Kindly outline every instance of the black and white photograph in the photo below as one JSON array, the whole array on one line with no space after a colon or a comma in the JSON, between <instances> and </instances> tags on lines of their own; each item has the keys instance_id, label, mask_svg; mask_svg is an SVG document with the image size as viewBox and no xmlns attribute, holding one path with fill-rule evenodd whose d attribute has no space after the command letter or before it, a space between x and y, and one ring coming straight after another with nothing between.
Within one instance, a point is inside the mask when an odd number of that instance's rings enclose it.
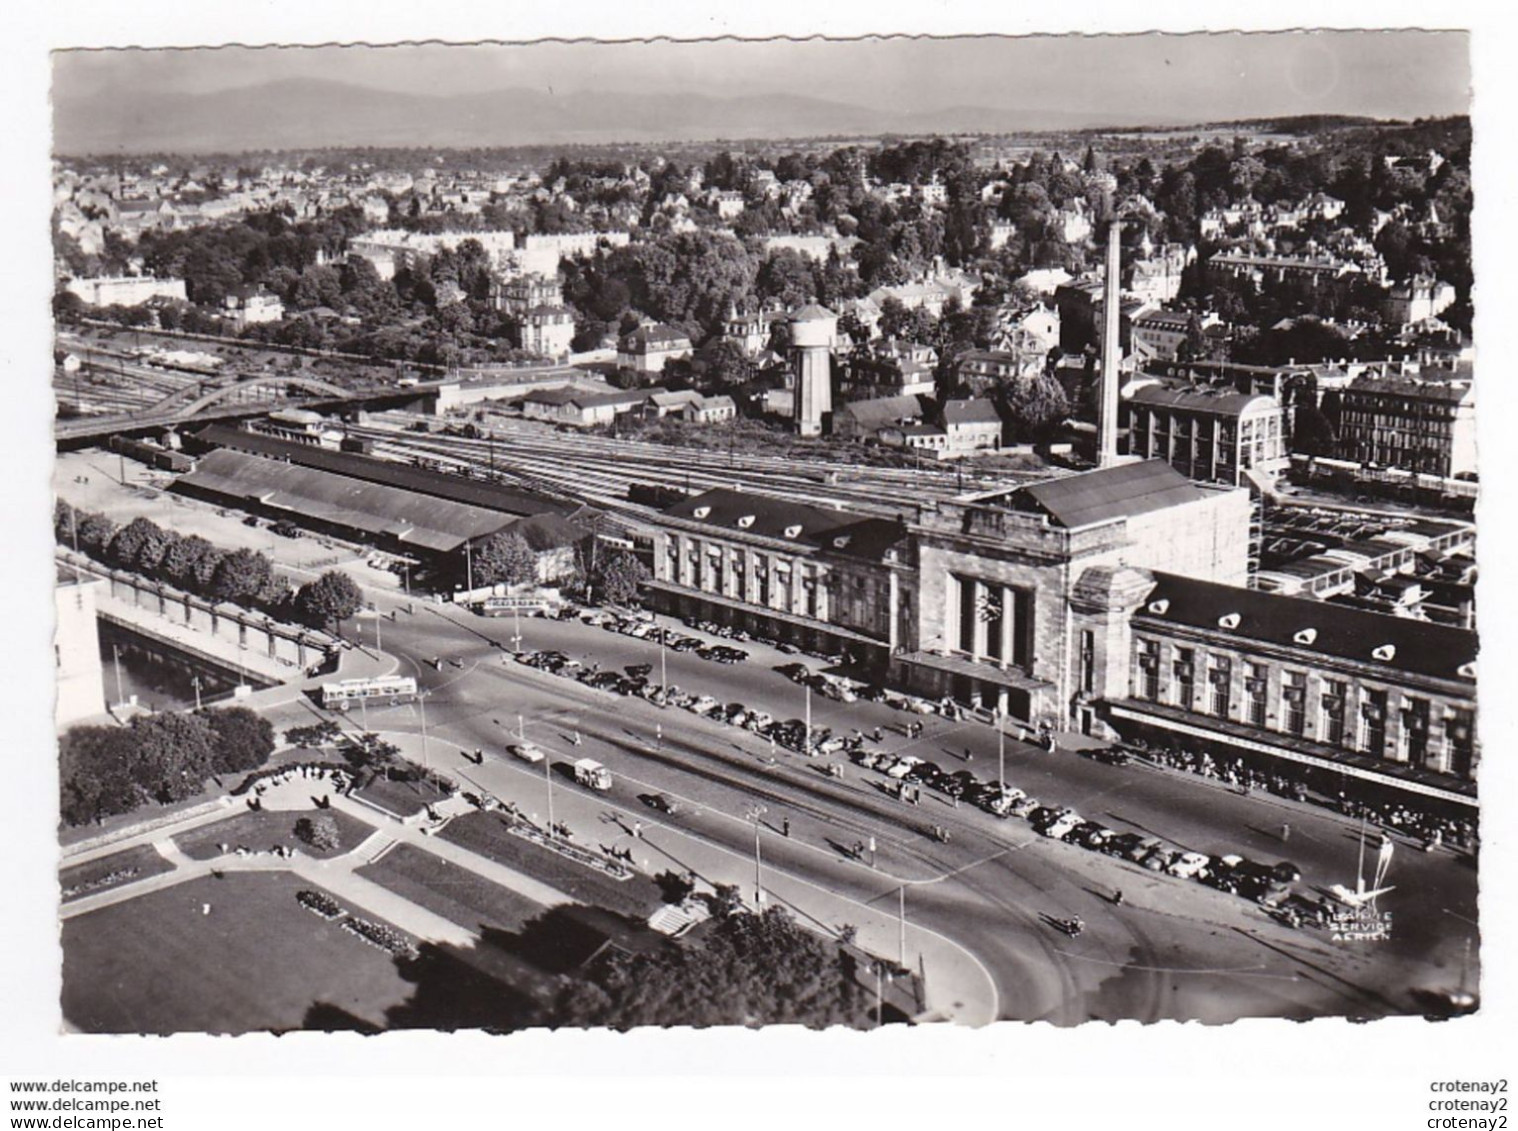
<instances>
[{"instance_id":1,"label":"black and white photograph","mask_svg":"<svg viewBox=\"0 0 1518 1131\"><path fill-rule=\"evenodd\" d=\"M874 1039L910 1073L913 1041L1116 1033L1137 1072L1150 1034L1250 1031L1442 1040L1481 1024L1488 917L1486 767L1505 760L1486 708L1505 688L1476 674L1507 647L1478 581L1500 432L1478 404L1478 330L1504 320L1471 239L1509 190L1473 174L1473 37L1468 27L1193 27L1016 35L1003 19L941 35L899 33L885 13L854 35L598 35L583 17L574 36L262 43L257 37L49 43L48 209L16 218L50 240L51 273L27 307L52 348L49 378L26 365L47 437L27 523L52 522L51 596L21 596L51 618L54 753L27 744L51 841L26 848L55 873L50 1041L290 1037L380 1049L398 1032L528 1040L578 1033L784 1031L813 1049ZM1492 1080L1454 1102L1488 1128L1502 1109ZM1410 1127L1444 1114L1420 1079ZM1461 1067L1430 1052L1430 1080Z\"/></svg>"}]
</instances>

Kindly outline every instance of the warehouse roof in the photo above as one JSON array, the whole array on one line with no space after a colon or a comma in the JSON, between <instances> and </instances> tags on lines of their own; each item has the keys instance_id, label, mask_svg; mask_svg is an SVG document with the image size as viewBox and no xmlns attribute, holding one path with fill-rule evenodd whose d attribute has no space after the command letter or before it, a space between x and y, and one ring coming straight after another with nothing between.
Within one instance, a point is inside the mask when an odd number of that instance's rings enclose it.
<instances>
[{"instance_id":1,"label":"warehouse roof","mask_svg":"<svg viewBox=\"0 0 1518 1131\"><path fill-rule=\"evenodd\" d=\"M1473 631L1308 599L1156 573L1156 586L1136 615L1136 620L1148 620L1224 632L1233 637L1294 648L1341 659L1382 664L1397 671L1446 679L1474 681L1473 665L1478 653L1478 637Z\"/></svg>"},{"instance_id":2,"label":"warehouse roof","mask_svg":"<svg viewBox=\"0 0 1518 1131\"><path fill-rule=\"evenodd\" d=\"M1155 384L1143 386L1133 391L1127 399L1133 404L1161 407L1212 415L1239 416L1252 409L1268 411L1277 407L1274 398L1264 395L1240 393L1231 389L1219 390L1203 387L1172 388Z\"/></svg>"},{"instance_id":3,"label":"warehouse roof","mask_svg":"<svg viewBox=\"0 0 1518 1131\"><path fill-rule=\"evenodd\" d=\"M241 502L248 501L368 535L390 537L436 553L452 552L466 541L485 536L512 525L512 517L501 512L432 497L398 488L221 448L201 458L195 470L177 479L175 488L193 490Z\"/></svg>"},{"instance_id":4,"label":"warehouse roof","mask_svg":"<svg viewBox=\"0 0 1518 1131\"><path fill-rule=\"evenodd\" d=\"M917 419L922 416L922 405L917 395L904 395L848 402L836 410L835 417L842 415L851 418L860 428L876 428L897 423L902 420Z\"/></svg>"},{"instance_id":5,"label":"warehouse roof","mask_svg":"<svg viewBox=\"0 0 1518 1131\"><path fill-rule=\"evenodd\" d=\"M1001 418L994 405L989 400L974 398L969 399L952 399L945 402L941 413L946 424L966 424L979 423L1001 425Z\"/></svg>"},{"instance_id":6,"label":"warehouse roof","mask_svg":"<svg viewBox=\"0 0 1518 1131\"><path fill-rule=\"evenodd\" d=\"M407 466L403 464L345 452L337 452L220 425L209 425L193 435L194 440L205 446L234 449L369 482L378 483L427 496L514 515L572 512L574 505L534 493Z\"/></svg>"},{"instance_id":7,"label":"warehouse roof","mask_svg":"<svg viewBox=\"0 0 1518 1131\"><path fill-rule=\"evenodd\" d=\"M1149 460L1106 468L1046 481L1021 488L1012 495L1013 505L1045 513L1062 527L1075 528L1122 517L1126 518L1204 499L1207 494L1163 461Z\"/></svg>"}]
</instances>

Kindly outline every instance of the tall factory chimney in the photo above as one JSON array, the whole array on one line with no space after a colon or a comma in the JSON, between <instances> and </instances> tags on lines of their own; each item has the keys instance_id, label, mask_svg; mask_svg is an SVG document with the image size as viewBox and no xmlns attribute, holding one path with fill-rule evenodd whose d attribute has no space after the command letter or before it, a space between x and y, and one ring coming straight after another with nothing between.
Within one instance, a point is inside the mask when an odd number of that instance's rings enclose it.
<instances>
[{"instance_id":1,"label":"tall factory chimney","mask_svg":"<svg viewBox=\"0 0 1518 1131\"><path fill-rule=\"evenodd\" d=\"M1099 467L1110 467L1118 462L1117 444L1119 399L1119 365L1121 358L1120 323L1120 220L1113 214L1109 226L1104 288L1104 326L1101 354L1100 394L1098 412L1097 462Z\"/></svg>"}]
</instances>

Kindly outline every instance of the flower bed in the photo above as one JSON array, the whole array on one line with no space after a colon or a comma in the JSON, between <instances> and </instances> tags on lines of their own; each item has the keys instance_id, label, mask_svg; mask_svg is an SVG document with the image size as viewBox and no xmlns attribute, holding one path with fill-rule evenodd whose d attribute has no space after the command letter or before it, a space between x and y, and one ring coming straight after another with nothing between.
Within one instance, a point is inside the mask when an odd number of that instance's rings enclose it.
<instances>
[{"instance_id":1,"label":"flower bed","mask_svg":"<svg viewBox=\"0 0 1518 1131\"><path fill-rule=\"evenodd\" d=\"M413 943L398 931L387 925L349 915L339 926L359 938L397 957L415 958L418 950Z\"/></svg>"},{"instance_id":2,"label":"flower bed","mask_svg":"<svg viewBox=\"0 0 1518 1131\"><path fill-rule=\"evenodd\" d=\"M341 916L344 912L335 899L323 892L307 889L303 889L296 894L297 901L307 909L327 920L333 920Z\"/></svg>"}]
</instances>

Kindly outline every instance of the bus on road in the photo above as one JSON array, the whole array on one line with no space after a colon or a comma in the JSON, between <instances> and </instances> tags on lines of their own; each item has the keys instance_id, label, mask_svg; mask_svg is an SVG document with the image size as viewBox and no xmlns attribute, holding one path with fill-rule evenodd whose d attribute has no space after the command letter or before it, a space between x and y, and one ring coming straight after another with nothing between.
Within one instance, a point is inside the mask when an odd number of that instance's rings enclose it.
<instances>
[{"instance_id":1,"label":"bus on road","mask_svg":"<svg viewBox=\"0 0 1518 1131\"><path fill-rule=\"evenodd\" d=\"M414 677L387 676L364 679L352 679L321 685L322 706L329 709L344 710L353 705L373 702L391 705L414 701L417 696L417 683Z\"/></svg>"}]
</instances>

